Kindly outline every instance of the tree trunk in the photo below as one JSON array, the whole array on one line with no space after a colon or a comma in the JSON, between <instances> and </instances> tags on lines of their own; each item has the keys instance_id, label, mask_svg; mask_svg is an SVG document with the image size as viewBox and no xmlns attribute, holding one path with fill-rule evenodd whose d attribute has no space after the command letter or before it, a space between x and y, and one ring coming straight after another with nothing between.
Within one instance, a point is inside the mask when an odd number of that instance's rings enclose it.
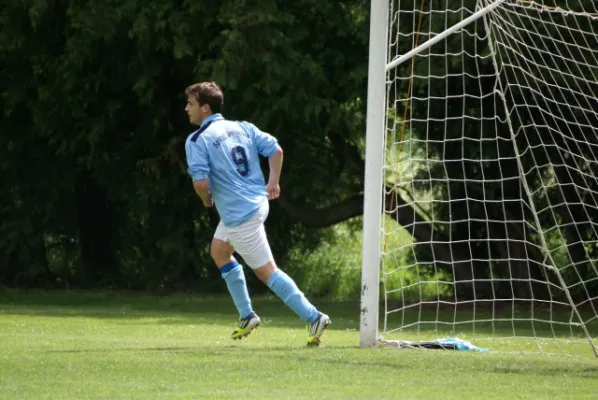
<instances>
[{"instance_id":1,"label":"tree trunk","mask_svg":"<svg viewBox=\"0 0 598 400\"><path fill-rule=\"evenodd\" d=\"M421 216L413 206L388 189L385 204L394 206L392 211L386 210L387 214L394 219L409 232L416 241L418 248L423 250L435 262L436 267L451 274L455 283L455 296L460 301L474 299L474 288L476 291L475 298L492 298L493 294L490 285L472 285L473 278L488 278L488 265L484 265L485 271L480 271L481 266L475 264L468 243L451 243L445 235L435 230L433 224ZM504 259L507 255L506 246L508 246L512 258L529 258L528 263L514 262L509 263L510 272L513 277L523 280L523 283L515 283L515 293L517 297L528 298L545 299L549 296L546 285L527 282L531 279L541 281L546 281L546 274L541 267L544 257L537 249L524 243L525 234L519 225L511 221L521 221L507 211L504 217L509 228L508 237L504 242L494 244ZM282 197L280 200L281 207L293 217L305 225L314 228L324 228L363 214L363 195L355 195L334 205L320 209L305 210L294 205ZM506 270L503 276L507 276Z\"/></svg>"},{"instance_id":2,"label":"tree trunk","mask_svg":"<svg viewBox=\"0 0 598 400\"><path fill-rule=\"evenodd\" d=\"M385 204L395 204L392 211L387 210L388 214L407 230L418 243L419 247L423 249L435 262L438 268L450 273L456 283L455 287L458 297L463 299L472 297L472 286L473 271L472 258L466 244L450 243L445 236L435 231L433 224L421 217L417 211L393 191L387 191ZM332 206L320 209L304 210L294 205L285 199L280 197L280 206L293 217L305 225L312 228L320 228L327 227L363 214L363 195L355 195Z\"/></svg>"}]
</instances>

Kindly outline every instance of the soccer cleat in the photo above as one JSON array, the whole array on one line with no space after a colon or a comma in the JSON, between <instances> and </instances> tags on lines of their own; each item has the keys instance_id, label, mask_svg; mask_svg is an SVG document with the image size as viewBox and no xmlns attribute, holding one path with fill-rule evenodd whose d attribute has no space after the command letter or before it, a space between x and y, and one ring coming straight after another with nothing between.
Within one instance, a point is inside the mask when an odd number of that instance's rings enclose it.
<instances>
[{"instance_id":1,"label":"soccer cleat","mask_svg":"<svg viewBox=\"0 0 598 400\"><path fill-rule=\"evenodd\" d=\"M239 319L237 326L230 337L234 340L241 339L249 335L252 331L258 327L261 321L259 317L256 313L251 313L248 317Z\"/></svg>"},{"instance_id":2,"label":"soccer cleat","mask_svg":"<svg viewBox=\"0 0 598 400\"><path fill-rule=\"evenodd\" d=\"M321 337L324 331L332 323L328 315L321 313L319 313L318 317L315 322L307 326L308 333L308 337L307 346L312 347L319 346Z\"/></svg>"}]
</instances>

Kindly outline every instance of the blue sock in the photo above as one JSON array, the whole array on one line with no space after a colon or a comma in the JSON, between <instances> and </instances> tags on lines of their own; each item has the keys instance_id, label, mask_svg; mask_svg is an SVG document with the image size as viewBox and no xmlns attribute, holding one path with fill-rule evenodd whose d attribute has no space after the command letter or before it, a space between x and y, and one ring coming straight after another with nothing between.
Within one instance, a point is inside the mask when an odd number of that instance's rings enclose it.
<instances>
[{"instance_id":1,"label":"blue sock","mask_svg":"<svg viewBox=\"0 0 598 400\"><path fill-rule=\"evenodd\" d=\"M232 261L220 268L220 272L227 285L230 294L241 318L247 318L253 311L250 298L248 292L244 272L242 266L236 261Z\"/></svg>"},{"instance_id":2,"label":"blue sock","mask_svg":"<svg viewBox=\"0 0 598 400\"><path fill-rule=\"evenodd\" d=\"M276 270L270 277L268 280L267 285L275 294L283 300L285 304L295 312L302 319L309 323L313 323L319 315L317 309L308 301L304 295L298 288L293 280L286 273L281 270Z\"/></svg>"}]
</instances>

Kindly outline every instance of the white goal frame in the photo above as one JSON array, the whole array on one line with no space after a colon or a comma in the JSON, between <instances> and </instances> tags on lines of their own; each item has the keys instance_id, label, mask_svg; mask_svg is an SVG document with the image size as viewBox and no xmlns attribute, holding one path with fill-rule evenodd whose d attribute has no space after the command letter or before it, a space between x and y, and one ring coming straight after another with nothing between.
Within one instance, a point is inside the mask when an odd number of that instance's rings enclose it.
<instances>
[{"instance_id":1,"label":"white goal frame","mask_svg":"<svg viewBox=\"0 0 598 400\"><path fill-rule=\"evenodd\" d=\"M373 347L379 344L380 280L382 257L382 234L381 227L384 199L384 178L383 165L385 157L385 123L387 82L388 72L418 54L489 13L507 0L487 0L486 5L465 19L408 52L392 60L388 60L388 27L390 0L371 0L368 79L365 167L362 258L360 336L360 347ZM562 280L557 270L557 276Z\"/></svg>"},{"instance_id":2,"label":"white goal frame","mask_svg":"<svg viewBox=\"0 0 598 400\"><path fill-rule=\"evenodd\" d=\"M487 14L506 0L497 0L431 39L425 42L398 58L387 63L387 37L389 0L371 0L368 81L365 171L362 259L361 319L360 324L360 347L374 347L378 342L379 304L379 288L381 255L380 244L381 234L380 229L382 213L383 173L386 96L386 73L422 51L443 40L460 29Z\"/></svg>"}]
</instances>

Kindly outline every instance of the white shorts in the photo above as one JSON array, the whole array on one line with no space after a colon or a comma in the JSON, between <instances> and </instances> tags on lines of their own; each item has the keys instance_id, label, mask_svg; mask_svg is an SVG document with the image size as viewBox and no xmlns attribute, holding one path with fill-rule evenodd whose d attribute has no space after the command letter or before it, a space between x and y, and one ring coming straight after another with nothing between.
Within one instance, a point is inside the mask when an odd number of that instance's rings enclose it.
<instances>
[{"instance_id":1,"label":"white shorts","mask_svg":"<svg viewBox=\"0 0 598 400\"><path fill-rule=\"evenodd\" d=\"M269 203L267 199L258 210L251 218L240 225L233 227L225 227L221 220L215 232L214 238L230 243L234 249L244 260L250 268L255 269L261 267L274 260L266 234L264 224L269 212Z\"/></svg>"}]
</instances>

